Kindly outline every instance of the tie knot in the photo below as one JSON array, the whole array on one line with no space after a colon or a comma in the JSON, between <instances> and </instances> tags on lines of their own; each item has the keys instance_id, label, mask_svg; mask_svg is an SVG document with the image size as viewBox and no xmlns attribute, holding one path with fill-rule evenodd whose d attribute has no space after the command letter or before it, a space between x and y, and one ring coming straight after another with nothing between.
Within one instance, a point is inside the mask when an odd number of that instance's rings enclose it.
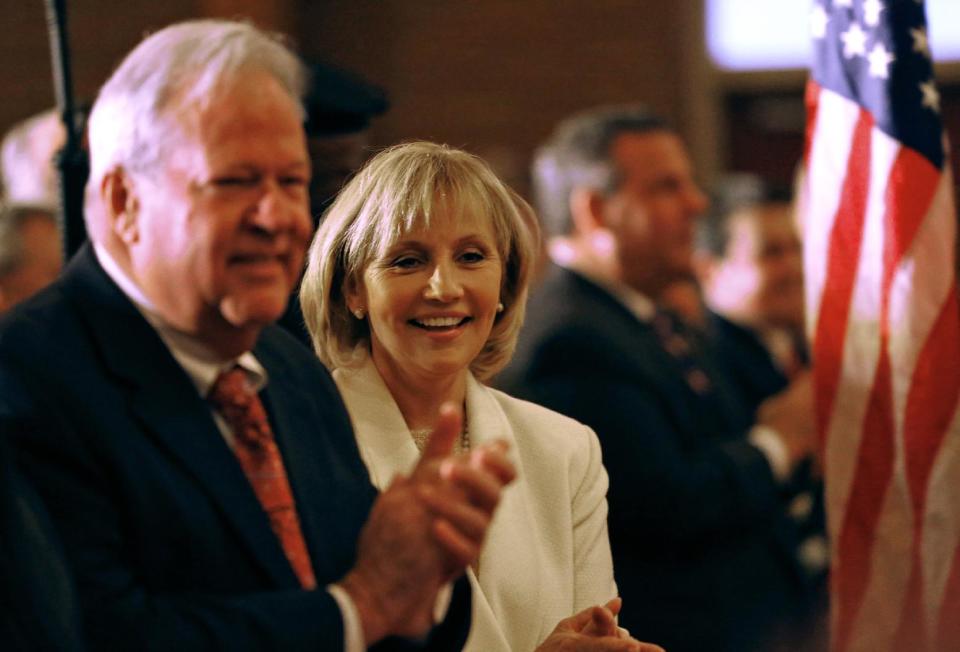
<instances>
[{"instance_id":1,"label":"tie knot","mask_svg":"<svg viewBox=\"0 0 960 652\"><path fill-rule=\"evenodd\" d=\"M249 403L254 394L249 387L246 374L241 367L236 366L219 374L209 392L209 399L217 409L227 409L244 406Z\"/></svg>"},{"instance_id":2,"label":"tie knot","mask_svg":"<svg viewBox=\"0 0 960 652\"><path fill-rule=\"evenodd\" d=\"M230 426L237 438L249 444L257 444L272 436L263 406L256 393L250 388L246 374L242 368L236 366L219 375L210 391L208 398Z\"/></svg>"}]
</instances>

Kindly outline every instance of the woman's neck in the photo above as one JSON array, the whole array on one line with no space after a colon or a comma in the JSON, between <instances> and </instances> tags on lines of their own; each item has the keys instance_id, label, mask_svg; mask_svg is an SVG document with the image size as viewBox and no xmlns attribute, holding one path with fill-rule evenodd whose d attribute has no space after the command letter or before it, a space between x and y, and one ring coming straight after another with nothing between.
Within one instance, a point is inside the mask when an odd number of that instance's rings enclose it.
<instances>
[{"instance_id":1,"label":"woman's neck","mask_svg":"<svg viewBox=\"0 0 960 652\"><path fill-rule=\"evenodd\" d=\"M463 369L453 374L443 375L422 375L405 372L383 360L378 360L378 356L373 356L373 361L399 409L409 429L413 430L432 429L436 423L441 405L450 401L462 409L465 399L468 370Z\"/></svg>"}]
</instances>

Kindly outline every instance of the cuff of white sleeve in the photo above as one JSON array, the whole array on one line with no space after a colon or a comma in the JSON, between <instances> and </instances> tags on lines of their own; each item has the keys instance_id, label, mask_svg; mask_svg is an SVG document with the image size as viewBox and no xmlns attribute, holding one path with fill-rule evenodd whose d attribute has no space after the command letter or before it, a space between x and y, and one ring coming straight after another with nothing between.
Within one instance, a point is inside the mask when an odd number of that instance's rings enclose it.
<instances>
[{"instance_id":1,"label":"cuff of white sleeve","mask_svg":"<svg viewBox=\"0 0 960 652\"><path fill-rule=\"evenodd\" d=\"M338 605L342 615L344 636L344 652L364 652L365 648L363 637L362 625L359 613L352 599L346 590L337 584L330 584L325 588ZM453 591L453 583L447 583L439 590L435 601L433 615L434 623L438 623L445 618L451 603Z\"/></svg>"},{"instance_id":2,"label":"cuff of white sleeve","mask_svg":"<svg viewBox=\"0 0 960 652\"><path fill-rule=\"evenodd\" d=\"M433 613L433 621L435 624L444 620L450 607L453 591L453 584L449 582L440 588L436 597Z\"/></svg>"},{"instance_id":3,"label":"cuff of white sleeve","mask_svg":"<svg viewBox=\"0 0 960 652\"><path fill-rule=\"evenodd\" d=\"M748 436L748 442L759 449L766 458L772 470L775 479L779 482L783 482L788 479L790 472L789 454L787 448L778 432L768 426L756 425L750 429Z\"/></svg>"},{"instance_id":4,"label":"cuff of white sleeve","mask_svg":"<svg viewBox=\"0 0 960 652\"><path fill-rule=\"evenodd\" d=\"M345 589L336 584L330 584L325 588L339 606L343 620L344 642L344 652L364 652L365 648L363 637L362 625L359 613L352 599Z\"/></svg>"}]
</instances>

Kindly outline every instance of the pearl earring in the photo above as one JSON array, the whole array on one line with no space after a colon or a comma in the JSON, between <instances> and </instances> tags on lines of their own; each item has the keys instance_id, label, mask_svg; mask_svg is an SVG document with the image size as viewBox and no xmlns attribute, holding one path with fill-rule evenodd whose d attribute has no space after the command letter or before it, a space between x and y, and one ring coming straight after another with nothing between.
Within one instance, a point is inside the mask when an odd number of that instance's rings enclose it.
<instances>
[{"instance_id":1,"label":"pearl earring","mask_svg":"<svg viewBox=\"0 0 960 652\"><path fill-rule=\"evenodd\" d=\"M356 319L361 320L364 318L365 313L364 309L360 308L357 309L352 312Z\"/></svg>"},{"instance_id":2,"label":"pearl earring","mask_svg":"<svg viewBox=\"0 0 960 652\"><path fill-rule=\"evenodd\" d=\"M497 305L496 311L497 313L501 313L504 311L505 307L503 303L499 302Z\"/></svg>"}]
</instances>

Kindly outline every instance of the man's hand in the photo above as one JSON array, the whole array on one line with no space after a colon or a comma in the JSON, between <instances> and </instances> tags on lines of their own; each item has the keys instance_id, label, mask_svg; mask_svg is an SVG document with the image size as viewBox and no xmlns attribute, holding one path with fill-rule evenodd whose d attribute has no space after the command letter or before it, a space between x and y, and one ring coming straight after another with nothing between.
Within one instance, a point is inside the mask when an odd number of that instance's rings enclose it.
<instances>
[{"instance_id":1,"label":"man's hand","mask_svg":"<svg viewBox=\"0 0 960 652\"><path fill-rule=\"evenodd\" d=\"M765 401L758 410L758 425L768 426L779 434L787 450L791 469L804 459L816 453L817 445L815 426L815 413L813 397L812 380L810 372L801 372L786 389Z\"/></svg>"},{"instance_id":2,"label":"man's hand","mask_svg":"<svg viewBox=\"0 0 960 652\"><path fill-rule=\"evenodd\" d=\"M462 456L449 457L461 429L462 415L456 407L443 406L437 425L420 460L409 477L398 476L375 502L360 537L356 565L340 583L353 599L361 618L366 646L388 635L422 637L433 624L433 610L438 590L476 559L503 487L513 479L515 472L505 455L505 445L482 447Z\"/></svg>"},{"instance_id":3,"label":"man's hand","mask_svg":"<svg viewBox=\"0 0 960 652\"><path fill-rule=\"evenodd\" d=\"M615 598L603 606L593 606L561 621L547 639L537 648L536 652L664 652L663 648L653 644L638 641L617 626L615 616L619 613L622 603L620 598Z\"/></svg>"}]
</instances>

